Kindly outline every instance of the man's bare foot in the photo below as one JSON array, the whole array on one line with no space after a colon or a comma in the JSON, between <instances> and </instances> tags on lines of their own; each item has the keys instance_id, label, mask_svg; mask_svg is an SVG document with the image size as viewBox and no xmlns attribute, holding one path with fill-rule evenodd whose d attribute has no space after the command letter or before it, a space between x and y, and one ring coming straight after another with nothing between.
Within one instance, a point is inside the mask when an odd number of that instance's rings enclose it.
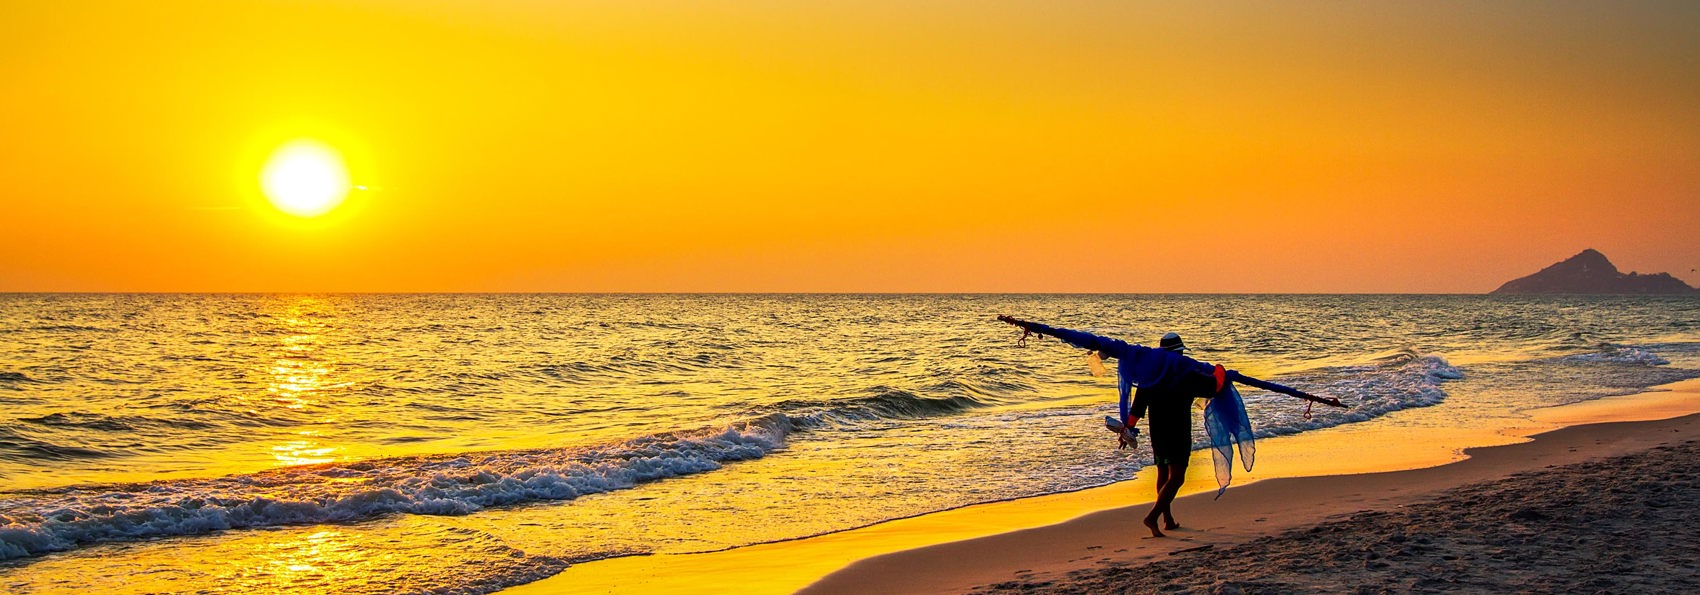
<instances>
[{"instance_id":1,"label":"man's bare foot","mask_svg":"<svg viewBox=\"0 0 1700 595\"><path fill-rule=\"evenodd\" d=\"M1170 530L1174 530L1182 527L1176 522L1171 514L1165 513L1163 517L1164 522L1163 529Z\"/></svg>"},{"instance_id":2,"label":"man's bare foot","mask_svg":"<svg viewBox=\"0 0 1700 595\"><path fill-rule=\"evenodd\" d=\"M1156 515L1144 517L1143 524L1148 527L1152 534L1152 537L1165 537L1165 535L1159 530Z\"/></svg>"}]
</instances>

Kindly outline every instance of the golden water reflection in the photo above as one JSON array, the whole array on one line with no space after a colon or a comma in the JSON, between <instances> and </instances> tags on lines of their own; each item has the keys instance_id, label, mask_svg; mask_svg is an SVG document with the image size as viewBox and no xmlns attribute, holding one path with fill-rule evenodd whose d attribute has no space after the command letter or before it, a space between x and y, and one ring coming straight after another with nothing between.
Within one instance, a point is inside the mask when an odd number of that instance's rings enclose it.
<instances>
[{"instance_id":1,"label":"golden water reflection","mask_svg":"<svg viewBox=\"0 0 1700 595\"><path fill-rule=\"evenodd\" d=\"M325 446L316 440L305 438L296 440L291 440L271 447L272 456L279 462L280 466L308 465L332 462L337 460L336 452L342 451L341 447ZM317 435L317 431L304 431L297 434L303 436Z\"/></svg>"},{"instance_id":2,"label":"golden water reflection","mask_svg":"<svg viewBox=\"0 0 1700 595\"><path fill-rule=\"evenodd\" d=\"M336 381L337 365L327 338L335 333L337 317L334 304L322 298L305 296L282 301L271 317L280 321L278 343L271 352L271 361L266 371L269 381L266 390L269 404L304 413L318 413L327 408L326 392L349 385ZM337 460L342 447L325 443L318 430L303 430L291 439L269 446L270 453L280 467L324 463Z\"/></svg>"},{"instance_id":3,"label":"golden water reflection","mask_svg":"<svg viewBox=\"0 0 1700 595\"><path fill-rule=\"evenodd\" d=\"M348 558L360 555L358 550L350 547L342 532L332 530L313 533L297 539L264 544L260 546L264 551L261 558L266 558L266 573L275 577L282 584L301 584L308 574L324 574L319 569L327 567L333 568L344 565Z\"/></svg>"},{"instance_id":4,"label":"golden water reflection","mask_svg":"<svg viewBox=\"0 0 1700 595\"><path fill-rule=\"evenodd\" d=\"M451 593L484 592L478 586L505 585L557 572L564 564L557 559L540 557L508 546L496 535L459 527L461 518L400 515L371 522L348 525L313 525L224 532L201 536L95 546L37 560L0 572L0 593L27 595L78 595L86 592L119 595L154 595L162 593L237 593L248 595L372 595L398 593Z\"/></svg>"}]
</instances>

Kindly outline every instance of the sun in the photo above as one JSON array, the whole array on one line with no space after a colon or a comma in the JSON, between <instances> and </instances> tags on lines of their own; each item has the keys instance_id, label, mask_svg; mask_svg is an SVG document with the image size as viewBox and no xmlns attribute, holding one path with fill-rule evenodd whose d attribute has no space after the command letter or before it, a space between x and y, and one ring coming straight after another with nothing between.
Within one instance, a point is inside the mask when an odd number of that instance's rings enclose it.
<instances>
[{"instance_id":1,"label":"sun","mask_svg":"<svg viewBox=\"0 0 1700 595\"><path fill-rule=\"evenodd\" d=\"M281 211L299 217L315 217L329 212L341 204L351 188L348 173L341 156L334 148L314 140L297 140L284 144L275 150L261 171L260 179L262 189L269 201Z\"/></svg>"}]
</instances>

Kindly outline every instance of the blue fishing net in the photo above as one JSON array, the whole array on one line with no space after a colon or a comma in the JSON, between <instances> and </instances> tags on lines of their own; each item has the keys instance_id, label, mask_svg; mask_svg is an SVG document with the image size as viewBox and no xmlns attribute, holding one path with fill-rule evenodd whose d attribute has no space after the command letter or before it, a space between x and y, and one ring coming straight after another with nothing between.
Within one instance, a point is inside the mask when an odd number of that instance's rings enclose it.
<instances>
[{"instance_id":1,"label":"blue fishing net","mask_svg":"<svg viewBox=\"0 0 1700 595\"><path fill-rule=\"evenodd\" d=\"M1204 410L1204 425L1209 437L1216 476L1219 488L1216 498L1220 498L1231 482L1235 445L1239 447L1239 457L1246 471L1251 471L1255 458L1255 441L1251 424L1247 415L1244 403L1233 382L1225 382L1222 390L1209 400Z\"/></svg>"}]
</instances>

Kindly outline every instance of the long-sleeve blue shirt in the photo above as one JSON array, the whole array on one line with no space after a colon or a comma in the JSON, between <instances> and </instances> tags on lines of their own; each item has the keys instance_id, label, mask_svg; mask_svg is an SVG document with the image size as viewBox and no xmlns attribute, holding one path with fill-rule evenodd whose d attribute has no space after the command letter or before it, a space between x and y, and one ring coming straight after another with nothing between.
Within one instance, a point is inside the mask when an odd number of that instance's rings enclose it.
<instances>
[{"instance_id":1,"label":"long-sleeve blue shirt","mask_svg":"<svg viewBox=\"0 0 1700 595\"><path fill-rule=\"evenodd\" d=\"M1120 417L1125 424L1133 415L1143 416L1144 411L1137 411L1132 398L1133 387L1157 388L1180 382L1188 374L1214 375L1214 366L1168 350L1144 346L1080 331L1028 322L1025 327L1032 332L1052 336L1072 345L1094 351L1117 360Z\"/></svg>"}]
</instances>

